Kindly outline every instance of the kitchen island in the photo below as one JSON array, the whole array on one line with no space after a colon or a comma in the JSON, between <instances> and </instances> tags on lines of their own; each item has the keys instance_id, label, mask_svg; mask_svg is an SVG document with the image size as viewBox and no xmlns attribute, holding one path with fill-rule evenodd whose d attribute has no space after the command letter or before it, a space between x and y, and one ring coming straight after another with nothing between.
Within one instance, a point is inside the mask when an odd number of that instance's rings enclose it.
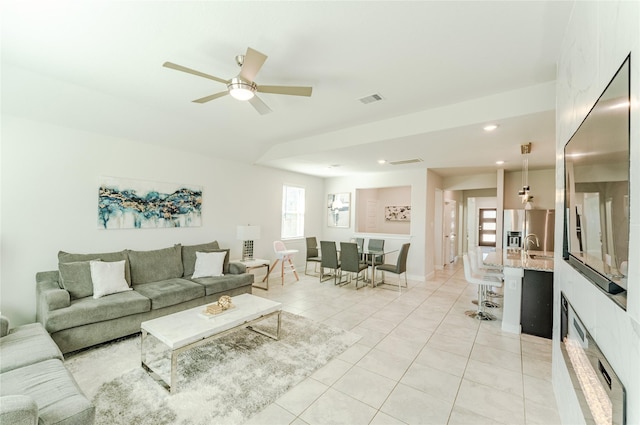
<instances>
[{"instance_id":1,"label":"kitchen island","mask_svg":"<svg viewBox=\"0 0 640 425\"><path fill-rule=\"evenodd\" d=\"M554 253L550 251L524 251L520 249L504 249L489 253L482 261L488 266L503 268L504 278L504 290L502 330L514 333L525 333L543 337L551 338L551 334L553 315L553 287Z\"/></svg>"}]
</instances>

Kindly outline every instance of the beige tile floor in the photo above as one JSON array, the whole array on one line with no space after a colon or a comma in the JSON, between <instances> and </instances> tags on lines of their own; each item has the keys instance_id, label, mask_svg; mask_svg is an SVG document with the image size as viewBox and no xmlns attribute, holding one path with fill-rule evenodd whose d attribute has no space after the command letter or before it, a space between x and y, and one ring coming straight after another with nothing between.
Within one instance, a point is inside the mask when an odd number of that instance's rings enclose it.
<instances>
[{"instance_id":1,"label":"beige tile floor","mask_svg":"<svg viewBox=\"0 0 640 425\"><path fill-rule=\"evenodd\" d=\"M409 282L409 288L401 291L369 287L356 291L352 283L343 287L335 286L332 280L320 283L317 277L304 276L301 272L299 283L289 275L282 287L279 277L272 277L269 291L254 289L254 294L283 302L284 310L359 334L363 337L353 346L249 420L248 424L293 424L297 425L346 424L508 424L560 424L551 383L551 340L502 332L500 328L500 309L491 310L499 317L495 322L480 322L465 316L464 311L476 308L470 301L476 298L476 288L466 283L460 265L453 265L438 273L434 279L427 282ZM395 283L395 274L387 277Z\"/></svg>"}]
</instances>

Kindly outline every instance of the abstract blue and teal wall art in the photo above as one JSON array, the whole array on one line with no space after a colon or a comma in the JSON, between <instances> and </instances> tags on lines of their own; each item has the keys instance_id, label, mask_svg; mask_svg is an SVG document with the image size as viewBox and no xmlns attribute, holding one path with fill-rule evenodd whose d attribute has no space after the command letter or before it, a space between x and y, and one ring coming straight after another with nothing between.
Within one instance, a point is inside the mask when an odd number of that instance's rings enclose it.
<instances>
[{"instance_id":1,"label":"abstract blue and teal wall art","mask_svg":"<svg viewBox=\"0 0 640 425\"><path fill-rule=\"evenodd\" d=\"M159 183L140 180L122 179L110 177L101 177L98 204L98 228L105 229L154 228L196 227L201 226L202 189L196 186L166 183Z\"/></svg>"}]
</instances>

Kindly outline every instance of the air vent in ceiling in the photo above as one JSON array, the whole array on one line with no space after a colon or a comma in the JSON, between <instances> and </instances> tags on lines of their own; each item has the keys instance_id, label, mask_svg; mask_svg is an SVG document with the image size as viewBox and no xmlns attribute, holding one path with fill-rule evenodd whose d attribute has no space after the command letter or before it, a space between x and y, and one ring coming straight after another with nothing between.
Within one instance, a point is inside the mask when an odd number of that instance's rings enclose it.
<instances>
[{"instance_id":1,"label":"air vent in ceiling","mask_svg":"<svg viewBox=\"0 0 640 425\"><path fill-rule=\"evenodd\" d=\"M383 98L379 93L375 93L370 95L359 99L359 101L363 103L363 104L367 104L383 100Z\"/></svg>"},{"instance_id":2,"label":"air vent in ceiling","mask_svg":"<svg viewBox=\"0 0 640 425\"><path fill-rule=\"evenodd\" d=\"M389 164L394 165L404 165L408 164L424 162L423 161L421 158L413 158L415 159L410 159L393 161L389 161Z\"/></svg>"}]
</instances>

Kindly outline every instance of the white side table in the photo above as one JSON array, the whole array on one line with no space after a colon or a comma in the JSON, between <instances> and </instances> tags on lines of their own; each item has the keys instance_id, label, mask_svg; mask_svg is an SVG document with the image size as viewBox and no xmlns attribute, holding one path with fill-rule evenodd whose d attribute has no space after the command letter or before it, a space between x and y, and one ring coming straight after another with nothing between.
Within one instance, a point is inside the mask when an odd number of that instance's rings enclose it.
<instances>
[{"instance_id":1,"label":"white side table","mask_svg":"<svg viewBox=\"0 0 640 425\"><path fill-rule=\"evenodd\" d=\"M237 260L231 260L234 262L242 264L246 267L247 271L264 267L267 269L266 276L266 286L260 286L253 284L252 287L265 290L269 290L269 279L268 279L270 271L270 261L265 259L259 259L255 259Z\"/></svg>"}]
</instances>

